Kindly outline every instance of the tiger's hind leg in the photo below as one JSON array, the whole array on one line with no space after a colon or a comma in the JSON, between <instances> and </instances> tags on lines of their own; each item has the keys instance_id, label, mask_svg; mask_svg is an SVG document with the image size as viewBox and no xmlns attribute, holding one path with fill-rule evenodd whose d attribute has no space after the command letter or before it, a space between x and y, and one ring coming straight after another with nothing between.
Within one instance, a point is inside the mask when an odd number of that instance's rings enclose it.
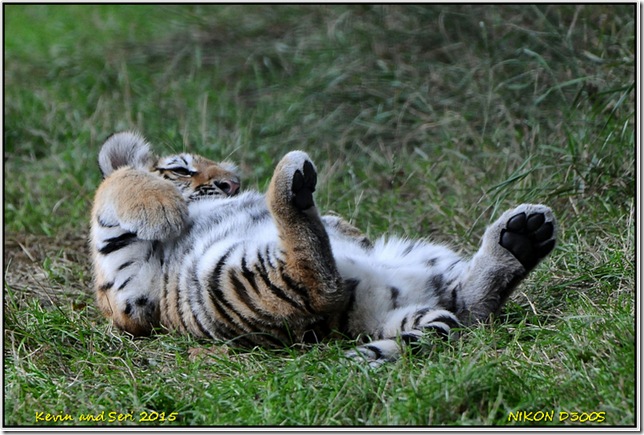
<instances>
[{"instance_id":1,"label":"tiger's hind leg","mask_svg":"<svg viewBox=\"0 0 644 435\"><path fill-rule=\"evenodd\" d=\"M342 281L338 272L332 252L328 235L319 215L313 196L317 183L317 173L314 165L307 154L301 151L294 151L285 155L276 168L267 193L268 207L278 228L281 247L284 253L285 270L291 280L307 291L309 299L308 303L316 314L337 312L346 301Z\"/></svg>"},{"instance_id":2,"label":"tiger's hind leg","mask_svg":"<svg viewBox=\"0 0 644 435\"><path fill-rule=\"evenodd\" d=\"M459 294L462 305L457 310L458 317L467 324L483 321L500 309L512 292L531 270L552 251L556 243L557 223L551 209L543 205L523 204L512 210L507 211L485 231L480 249L472 259L460 283L460 290Z\"/></svg>"}]
</instances>

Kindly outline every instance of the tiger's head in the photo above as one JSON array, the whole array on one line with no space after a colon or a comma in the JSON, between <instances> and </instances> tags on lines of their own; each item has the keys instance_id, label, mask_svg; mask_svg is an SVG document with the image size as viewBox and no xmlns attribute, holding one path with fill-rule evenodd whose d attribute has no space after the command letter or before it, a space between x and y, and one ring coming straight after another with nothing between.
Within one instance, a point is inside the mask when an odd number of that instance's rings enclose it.
<instances>
[{"instance_id":1,"label":"tiger's head","mask_svg":"<svg viewBox=\"0 0 644 435\"><path fill-rule=\"evenodd\" d=\"M198 155L184 153L162 157L155 156L150 150L150 146L142 136L133 132L121 132L110 136L102 147L99 156L99 166L104 179L118 168L126 166L150 172L170 181L177 187L187 201L192 201L207 198L222 198L234 196L239 193L240 185L240 179L237 173L237 167L229 162L214 162Z\"/></svg>"}]
</instances>

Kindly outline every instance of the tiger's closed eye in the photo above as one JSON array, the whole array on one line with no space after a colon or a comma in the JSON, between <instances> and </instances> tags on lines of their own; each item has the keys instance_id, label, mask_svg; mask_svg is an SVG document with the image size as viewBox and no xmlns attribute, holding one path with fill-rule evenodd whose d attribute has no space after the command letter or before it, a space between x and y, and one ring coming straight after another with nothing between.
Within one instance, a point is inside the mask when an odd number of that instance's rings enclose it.
<instances>
[{"instance_id":1,"label":"tiger's closed eye","mask_svg":"<svg viewBox=\"0 0 644 435\"><path fill-rule=\"evenodd\" d=\"M168 168L167 170L171 171L176 174L182 176L192 176L196 173L188 169L181 167L175 167L173 168Z\"/></svg>"}]
</instances>

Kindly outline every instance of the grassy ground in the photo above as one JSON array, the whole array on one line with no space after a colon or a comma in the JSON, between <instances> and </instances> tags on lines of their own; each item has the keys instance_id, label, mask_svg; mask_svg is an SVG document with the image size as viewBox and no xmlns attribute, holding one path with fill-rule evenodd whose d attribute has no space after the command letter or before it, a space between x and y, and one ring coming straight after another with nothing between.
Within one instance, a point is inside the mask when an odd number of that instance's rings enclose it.
<instances>
[{"instance_id":1,"label":"grassy ground","mask_svg":"<svg viewBox=\"0 0 644 435\"><path fill-rule=\"evenodd\" d=\"M626 426L635 424L635 321L634 6L573 5L231 6L5 5L4 232L4 425L10 425L388 425L595 425ZM432 347L424 356L408 356L374 370L344 361L341 354L351 343L332 343L303 349L243 352L173 335L134 340L113 329L94 308L86 240L90 202L100 178L96 162L98 149L110 132L138 128L163 152L184 149L239 162L247 187L264 189L276 162L288 149L303 148L313 156L321 173L317 199L321 209L345 215L372 237L387 232L447 242L467 253L473 252L486 225L506 209L524 201L551 204L562 224L559 247L516 292L499 322L465 332L464 340ZM512 420L521 411L547 413L541 421ZM69 418L74 421L47 421L47 414ZM92 414L97 421L80 422L81 414Z\"/></svg>"}]
</instances>

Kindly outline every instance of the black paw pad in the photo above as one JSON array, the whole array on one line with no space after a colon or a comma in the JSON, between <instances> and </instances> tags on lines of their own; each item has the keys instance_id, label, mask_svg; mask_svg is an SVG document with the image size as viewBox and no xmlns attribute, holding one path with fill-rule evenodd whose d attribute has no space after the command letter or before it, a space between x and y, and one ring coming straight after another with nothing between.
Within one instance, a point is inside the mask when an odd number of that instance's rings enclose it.
<instances>
[{"instance_id":1,"label":"black paw pad","mask_svg":"<svg viewBox=\"0 0 644 435\"><path fill-rule=\"evenodd\" d=\"M313 193L315 190L317 182L317 174L311 162L305 160L302 171L296 170L293 176L292 186L293 198L293 202L296 207L301 210L305 210L313 206L314 206Z\"/></svg>"},{"instance_id":2,"label":"black paw pad","mask_svg":"<svg viewBox=\"0 0 644 435\"><path fill-rule=\"evenodd\" d=\"M501 233L500 244L514 255L528 271L534 268L539 262L543 258L551 252L555 245L554 234L554 227L552 222L547 222L544 213L533 213L529 215L525 213L519 213L508 220L506 227Z\"/></svg>"}]
</instances>

